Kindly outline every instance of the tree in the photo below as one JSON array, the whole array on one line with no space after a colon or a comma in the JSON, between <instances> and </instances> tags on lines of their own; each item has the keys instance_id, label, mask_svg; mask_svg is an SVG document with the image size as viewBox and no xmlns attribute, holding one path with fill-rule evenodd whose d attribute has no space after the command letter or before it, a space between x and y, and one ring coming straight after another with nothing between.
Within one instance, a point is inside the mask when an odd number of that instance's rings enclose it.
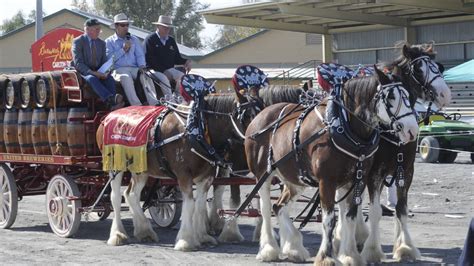
<instances>
[{"instance_id":1,"label":"tree","mask_svg":"<svg viewBox=\"0 0 474 266\"><path fill-rule=\"evenodd\" d=\"M212 49L219 49L226 46L257 33L262 30L258 28L241 27L225 25L218 30L217 39L210 45Z\"/></svg>"},{"instance_id":2,"label":"tree","mask_svg":"<svg viewBox=\"0 0 474 266\"><path fill-rule=\"evenodd\" d=\"M26 20L22 11L21 10L10 19L4 19L2 23L2 25L0 25L0 29L2 32L4 34L24 26L27 24L27 20Z\"/></svg>"},{"instance_id":3,"label":"tree","mask_svg":"<svg viewBox=\"0 0 474 266\"><path fill-rule=\"evenodd\" d=\"M194 0L180 0L179 5L176 9L174 14L175 34L178 42L186 46L197 48L203 48L203 44L199 36L199 32L203 30L203 17L195 11L202 9L209 7L206 5L201 5L198 1Z\"/></svg>"},{"instance_id":4,"label":"tree","mask_svg":"<svg viewBox=\"0 0 474 266\"><path fill-rule=\"evenodd\" d=\"M94 7L100 15L104 15L110 17L112 17L120 13L125 13L130 19L134 21L134 25L138 27L152 31L155 31L155 26L151 22L158 20L159 15L172 15L174 10L174 0L100 0L96 0L94 3Z\"/></svg>"},{"instance_id":5,"label":"tree","mask_svg":"<svg viewBox=\"0 0 474 266\"><path fill-rule=\"evenodd\" d=\"M94 8L88 4L87 0L72 0L71 6L72 6L82 11L90 13L94 13Z\"/></svg>"}]
</instances>

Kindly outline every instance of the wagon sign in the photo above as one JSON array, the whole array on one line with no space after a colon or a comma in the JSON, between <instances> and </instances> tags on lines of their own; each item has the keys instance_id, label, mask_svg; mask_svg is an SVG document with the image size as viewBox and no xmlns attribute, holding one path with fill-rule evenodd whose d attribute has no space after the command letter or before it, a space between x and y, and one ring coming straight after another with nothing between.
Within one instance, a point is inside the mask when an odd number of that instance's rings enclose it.
<instances>
[{"instance_id":1,"label":"wagon sign","mask_svg":"<svg viewBox=\"0 0 474 266\"><path fill-rule=\"evenodd\" d=\"M32 67L34 72L58 70L61 70L69 66L72 59L72 42L74 38L82 34L82 32L78 30L69 28L59 28L50 32L37 41L33 43L31 47L32 61Z\"/></svg>"}]
</instances>

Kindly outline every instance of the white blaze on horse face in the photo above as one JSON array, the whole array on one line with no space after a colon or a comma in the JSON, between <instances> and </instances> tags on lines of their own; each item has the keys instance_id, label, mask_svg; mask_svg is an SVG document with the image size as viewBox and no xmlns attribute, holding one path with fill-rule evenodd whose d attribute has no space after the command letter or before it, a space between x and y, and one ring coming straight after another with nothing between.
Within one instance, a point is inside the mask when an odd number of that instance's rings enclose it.
<instances>
[{"instance_id":1,"label":"white blaze on horse face","mask_svg":"<svg viewBox=\"0 0 474 266\"><path fill-rule=\"evenodd\" d=\"M397 119L397 120L392 124L392 129L396 131L396 134L402 143L406 143L411 142L415 140L419 129L416 117L410 105L408 97L408 92L403 88L399 86L395 87L390 87L384 89L386 90L392 90L393 94L393 99L389 99L388 103L390 106L389 110L394 117L390 117L387 111L387 107L383 101L378 101L377 107L379 119L384 123L390 125L393 119ZM382 92L387 94L384 97L388 96L388 92ZM411 114L406 116L405 114ZM402 118L396 118L403 116Z\"/></svg>"},{"instance_id":2,"label":"white blaze on horse face","mask_svg":"<svg viewBox=\"0 0 474 266\"><path fill-rule=\"evenodd\" d=\"M434 64L434 62L430 62L422 61L422 65L421 68L423 73L423 77L427 77L424 79L429 82L432 81L431 86L427 89L433 89L435 94L435 103L441 108L449 105L451 100L451 91L440 72L438 66L435 66L428 67L427 64ZM435 67L437 70L432 69Z\"/></svg>"}]
</instances>

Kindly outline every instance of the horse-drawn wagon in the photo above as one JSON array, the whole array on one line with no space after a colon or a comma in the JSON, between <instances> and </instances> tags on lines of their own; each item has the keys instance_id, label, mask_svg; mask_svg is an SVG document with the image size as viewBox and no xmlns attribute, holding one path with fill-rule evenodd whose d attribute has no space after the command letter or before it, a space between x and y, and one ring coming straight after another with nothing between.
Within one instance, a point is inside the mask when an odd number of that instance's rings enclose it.
<instances>
[{"instance_id":1,"label":"horse-drawn wagon","mask_svg":"<svg viewBox=\"0 0 474 266\"><path fill-rule=\"evenodd\" d=\"M102 171L102 158L95 139L96 131L102 119L109 112L98 101L91 91L85 87L77 73L72 70L61 71L4 75L0 75L0 163L0 228L10 228L15 221L18 209L18 201L27 196L46 194L46 211L52 231L62 237L72 236L78 230L82 215L96 214L98 219L105 219L111 211L109 199L110 189L107 190L108 174ZM155 186L151 181L149 186L154 188L153 195L145 195L149 212L157 224L164 227L176 224L179 219L180 209L179 192L172 186ZM159 204L155 203L159 196L163 201ZM127 184L129 179L125 178L123 183Z\"/></svg>"}]
</instances>

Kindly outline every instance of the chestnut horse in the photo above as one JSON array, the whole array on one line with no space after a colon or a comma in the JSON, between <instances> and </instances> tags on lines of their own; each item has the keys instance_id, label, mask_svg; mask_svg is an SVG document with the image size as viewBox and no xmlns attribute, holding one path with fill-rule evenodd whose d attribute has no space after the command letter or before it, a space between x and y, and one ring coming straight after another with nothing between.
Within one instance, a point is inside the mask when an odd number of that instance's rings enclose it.
<instances>
[{"instance_id":1,"label":"chestnut horse","mask_svg":"<svg viewBox=\"0 0 474 266\"><path fill-rule=\"evenodd\" d=\"M213 245L217 244L216 240L207 233L208 224L206 212L206 198L207 192L212 183L217 168L191 151L192 147L187 138L179 135L185 133L186 112L174 109L164 117L162 124L158 131L161 140L169 140L169 138L176 137L176 139L158 148L147 151L148 171L141 173L132 173L131 182L123 194L129 206L133 217L134 235L139 241L158 241L158 237L152 228L150 221L145 216L139 202L141 193L149 176L156 178L170 178L170 173L176 177L183 196L183 208L181 218L181 225L176 239L175 250L187 251L195 249L206 243ZM213 146L218 152L224 149L230 139L236 138L236 131L243 131L250 122L256 115L258 110L258 102L254 101L252 97L238 94L230 95L210 95L205 98L205 116L208 127L208 135ZM115 211L109 238L107 242L110 245L120 245L125 243L128 237L121 221L120 211ZM119 172L115 174L111 172L111 202L114 210L120 210L121 201L120 190L123 172ZM101 124L96 133L97 142L100 148L103 142L103 124ZM196 201L193 196L193 183L196 183ZM165 160L166 165L159 165ZM168 168L167 172L162 168Z\"/></svg>"},{"instance_id":2,"label":"chestnut horse","mask_svg":"<svg viewBox=\"0 0 474 266\"><path fill-rule=\"evenodd\" d=\"M237 219L230 219L225 224L224 220L219 217L217 213L219 209L223 209L223 200L224 186L219 186L215 185L213 191L213 196L212 200L209 204L210 206L209 210L210 230L215 233L221 232L218 239L221 242L237 243L244 240L237 223ZM297 103L308 97L308 93L306 93L300 88L295 88L290 86L270 85L257 91L259 100L263 102L263 106L267 107L273 104L285 102L290 103ZM229 154L229 161L233 163L232 167L233 171L240 171L245 172L248 170L248 166L246 162L245 151L243 146L244 138L240 140L235 140L231 148L231 152ZM241 202L240 185L230 185L230 194L229 205L230 209L236 209L240 206ZM257 222L257 227L261 227L261 217ZM255 236L253 240L258 241Z\"/></svg>"},{"instance_id":3,"label":"chestnut horse","mask_svg":"<svg viewBox=\"0 0 474 266\"><path fill-rule=\"evenodd\" d=\"M375 156L374 165L368 175L368 188L370 200L369 221L370 231L361 254L368 262L377 263L384 259L385 255L382 250L380 241L379 224L382 214L380 206L380 196L385 177L390 175L396 178L398 201L396 205L395 230L395 242L393 248L393 258L399 261L404 260L413 261L420 257L420 253L413 243L408 230L407 220L408 209L407 205L408 191L412 182L414 173L414 165L417 143L413 141L402 146L396 138L382 134L378 150ZM433 101L440 107L448 105L451 98L451 93L442 76L442 66L434 62L433 46L429 44L417 45L409 45L404 43L401 49L401 55L392 63L386 66L395 74L400 75L405 88L414 96L409 100L412 108L417 98L421 98L426 101ZM359 226L360 234L367 236L366 228ZM398 177L401 173L403 178L400 185Z\"/></svg>"},{"instance_id":4,"label":"chestnut horse","mask_svg":"<svg viewBox=\"0 0 474 266\"><path fill-rule=\"evenodd\" d=\"M294 104L281 103L265 108L250 124L246 132L245 149L250 171L259 179L265 174L278 176L284 183L291 195L288 206L283 206L276 212L280 226L280 245L284 256L293 261L304 261L309 257L309 253L303 246L301 233L295 228L289 216L290 206L303 191L307 184L298 178L300 169L294 160L292 137L297 119L305 110ZM340 151L331 138L327 124L331 122L325 114L330 105L339 103L330 98L314 108L309 109L306 118L301 122L300 135L301 142L306 144L301 147L300 165L307 170L313 182L318 182L323 213L323 239L315 263L335 263L335 255L332 248L332 235L335 225L335 214L334 210L336 189L342 187L351 187L355 172L366 173L371 169L373 158L367 154L367 159L361 156L357 159ZM418 130L415 116L411 108L405 105L407 93L399 83L394 83L377 69L376 76L353 79L344 84L342 95L349 115L349 127L356 139L363 142L371 139L379 123L389 124L396 128L398 136L405 142L413 141L416 137ZM259 191L263 222L260 238L260 249L256 259L271 261L279 259L280 249L272 233L270 191L270 179L266 179ZM362 265L364 261L355 248L355 220L359 207L350 195L344 200L348 207L344 212L343 227L344 231L339 256L343 263ZM274 130L260 131L272 125ZM363 185L367 181L365 174L361 178ZM271 166L266 163L272 160L277 162ZM284 157L289 159L278 163ZM283 119L279 119L282 114ZM279 120L279 124L274 123Z\"/></svg>"}]
</instances>

